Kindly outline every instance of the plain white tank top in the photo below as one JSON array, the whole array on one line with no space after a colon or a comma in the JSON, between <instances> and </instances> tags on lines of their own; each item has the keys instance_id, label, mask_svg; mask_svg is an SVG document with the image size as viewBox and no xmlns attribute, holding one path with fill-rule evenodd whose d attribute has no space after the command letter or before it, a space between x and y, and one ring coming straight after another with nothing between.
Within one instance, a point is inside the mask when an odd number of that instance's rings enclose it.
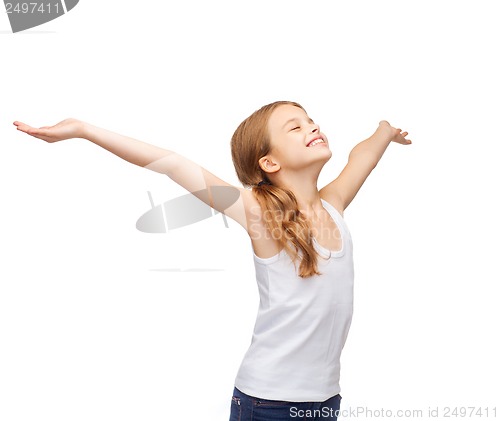
<instances>
[{"instance_id":1,"label":"plain white tank top","mask_svg":"<svg viewBox=\"0 0 500 421\"><path fill-rule=\"evenodd\" d=\"M297 402L322 402L339 393L340 358L350 327L353 309L353 283L354 279L352 238L343 217L331 204L322 200L323 207L327 210L339 229L342 237L342 247L340 251L330 251L315 241L315 248L323 258L318 257L318 271L322 274L307 278L300 278L291 259L284 250L269 258L260 258L253 253L260 301L251 344L242 362L235 381L235 387L248 395L264 399Z\"/></svg>"}]
</instances>

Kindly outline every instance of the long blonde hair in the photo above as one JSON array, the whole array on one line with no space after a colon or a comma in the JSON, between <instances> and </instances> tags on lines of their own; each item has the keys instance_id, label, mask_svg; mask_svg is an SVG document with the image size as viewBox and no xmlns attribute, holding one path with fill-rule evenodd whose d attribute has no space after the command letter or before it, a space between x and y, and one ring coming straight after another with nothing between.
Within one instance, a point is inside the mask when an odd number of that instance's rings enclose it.
<instances>
[{"instance_id":1,"label":"long blonde hair","mask_svg":"<svg viewBox=\"0 0 500 421\"><path fill-rule=\"evenodd\" d=\"M231 139L231 153L237 176L244 186L251 187L254 194L261 207L267 229L290 256L295 263L300 255L299 277L308 277L319 274L317 264L318 255L314 247L310 226L304 215L300 212L295 195L289 190L271 184L265 173L259 166L259 159L268 154L272 150L268 128L269 117L276 108L286 104L298 107L305 111L300 104L290 101L277 101L262 107L247 118L238 126Z\"/></svg>"}]
</instances>

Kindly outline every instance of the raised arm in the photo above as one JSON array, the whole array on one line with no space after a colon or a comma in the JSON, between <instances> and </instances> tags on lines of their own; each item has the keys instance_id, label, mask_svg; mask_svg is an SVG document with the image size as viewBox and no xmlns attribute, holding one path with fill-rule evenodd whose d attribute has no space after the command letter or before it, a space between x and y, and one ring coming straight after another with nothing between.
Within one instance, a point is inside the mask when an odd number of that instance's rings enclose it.
<instances>
[{"instance_id":1,"label":"raised arm","mask_svg":"<svg viewBox=\"0 0 500 421\"><path fill-rule=\"evenodd\" d=\"M255 206L255 200L248 190L230 185L205 169L186 158L172 151L100 128L76 119L66 119L51 127L34 128L21 122L13 122L19 130L50 143L72 138L81 138L86 139L119 157L133 164L164 174L202 200L208 205L230 217L247 229L247 219L245 211ZM234 200L236 194L238 200Z\"/></svg>"},{"instance_id":2,"label":"raised arm","mask_svg":"<svg viewBox=\"0 0 500 421\"><path fill-rule=\"evenodd\" d=\"M352 150L349 155L348 163L338 177L333 181L320 190L321 197L327 201L336 204L344 210L352 201L371 172L376 166L390 143L394 142L406 145L412 144L410 140L405 138L409 132L403 132L399 129L393 127L386 121L381 121L378 128L372 136L356 145Z\"/></svg>"}]
</instances>

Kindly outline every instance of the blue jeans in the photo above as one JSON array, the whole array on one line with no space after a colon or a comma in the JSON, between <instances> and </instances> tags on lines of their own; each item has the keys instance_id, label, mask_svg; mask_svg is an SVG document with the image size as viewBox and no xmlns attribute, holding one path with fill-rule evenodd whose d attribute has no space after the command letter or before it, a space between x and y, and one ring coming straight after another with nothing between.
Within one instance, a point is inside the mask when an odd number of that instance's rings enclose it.
<instances>
[{"instance_id":1,"label":"blue jeans","mask_svg":"<svg viewBox=\"0 0 500 421\"><path fill-rule=\"evenodd\" d=\"M340 408L340 402L342 398L340 394L334 396L323 402L295 402L268 400L250 396L245 394L238 389L234 388L231 405L230 421L291 421L295 420L308 421L316 421L337 420L337 415Z\"/></svg>"}]
</instances>

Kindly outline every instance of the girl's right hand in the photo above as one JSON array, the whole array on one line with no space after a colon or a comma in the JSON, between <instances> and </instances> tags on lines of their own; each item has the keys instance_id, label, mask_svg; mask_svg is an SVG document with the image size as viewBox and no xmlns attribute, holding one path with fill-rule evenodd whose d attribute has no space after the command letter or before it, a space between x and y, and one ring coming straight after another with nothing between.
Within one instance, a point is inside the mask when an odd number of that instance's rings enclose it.
<instances>
[{"instance_id":1,"label":"girl's right hand","mask_svg":"<svg viewBox=\"0 0 500 421\"><path fill-rule=\"evenodd\" d=\"M46 126L38 128L34 128L24 123L17 121L13 123L17 128L19 130L32 136L43 140L49 143L53 143L59 141L67 139L83 137L84 131L84 123L76 119L70 118L64 120L53 126Z\"/></svg>"}]
</instances>

